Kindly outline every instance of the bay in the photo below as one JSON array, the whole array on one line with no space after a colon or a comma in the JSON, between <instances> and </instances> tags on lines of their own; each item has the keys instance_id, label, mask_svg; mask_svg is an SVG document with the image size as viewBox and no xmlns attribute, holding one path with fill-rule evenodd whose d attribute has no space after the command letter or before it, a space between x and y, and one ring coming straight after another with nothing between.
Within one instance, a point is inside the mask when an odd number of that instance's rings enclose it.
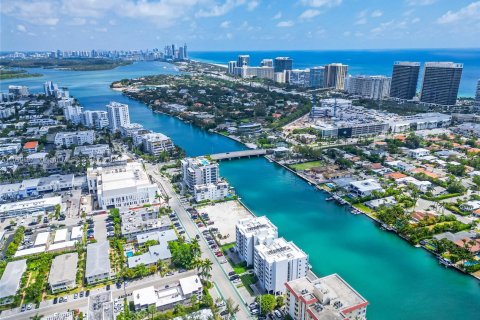
<instances>
[{"instance_id":1,"label":"bay","mask_svg":"<svg viewBox=\"0 0 480 320\"><path fill-rule=\"evenodd\" d=\"M368 319L477 319L480 308L480 283L471 277L441 267L433 257L422 249L414 248L394 234L382 231L367 217L353 215L333 203L325 201L326 196L290 172L261 158L224 162L220 164L221 175L227 178L247 206L258 215L266 215L277 225L281 236L293 241L309 254L313 269L319 276L337 272L369 301ZM40 92L45 81L52 80L60 85L69 87L70 91L86 109L105 110L105 105L113 100L129 104L132 121L143 124L147 128L168 135L191 156L237 150L245 148L236 142L220 135L212 134L172 117L155 113L143 104L128 98L109 88L111 82L124 78L136 78L145 75L165 73L174 74L178 72L172 65L156 62L140 62L108 71L79 72L56 70L34 70L44 74L44 77L0 81L0 90L5 90L9 84L27 85L35 92Z\"/></svg>"}]
</instances>

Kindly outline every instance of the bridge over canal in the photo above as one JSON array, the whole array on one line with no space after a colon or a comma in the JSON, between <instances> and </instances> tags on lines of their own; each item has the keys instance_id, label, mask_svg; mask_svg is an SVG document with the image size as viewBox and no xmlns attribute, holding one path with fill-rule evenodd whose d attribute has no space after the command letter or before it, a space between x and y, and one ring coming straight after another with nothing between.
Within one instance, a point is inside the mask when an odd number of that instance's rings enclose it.
<instances>
[{"instance_id":1,"label":"bridge over canal","mask_svg":"<svg viewBox=\"0 0 480 320\"><path fill-rule=\"evenodd\" d=\"M263 156L269 153L268 150L264 149L253 149L251 150L247 150L228 152L209 155L212 160L220 161L223 160L228 160L254 157Z\"/></svg>"}]
</instances>

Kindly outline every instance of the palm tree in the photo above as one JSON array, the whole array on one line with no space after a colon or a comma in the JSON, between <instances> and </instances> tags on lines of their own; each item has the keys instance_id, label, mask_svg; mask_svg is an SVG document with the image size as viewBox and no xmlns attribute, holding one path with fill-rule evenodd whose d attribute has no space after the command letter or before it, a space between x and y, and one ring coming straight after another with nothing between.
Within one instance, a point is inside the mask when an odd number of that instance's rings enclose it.
<instances>
[{"instance_id":1,"label":"palm tree","mask_svg":"<svg viewBox=\"0 0 480 320\"><path fill-rule=\"evenodd\" d=\"M153 319L154 315L157 311L156 307L155 305L151 305L147 307L149 308L147 309L149 314L151 315L151 319Z\"/></svg>"},{"instance_id":2,"label":"palm tree","mask_svg":"<svg viewBox=\"0 0 480 320\"><path fill-rule=\"evenodd\" d=\"M191 245L190 247L192 251L194 257L199 257L201 253L200 246L198 241L199 240L195 238L191 240Z\"/></svg>"},{"instance_id":3,"label":"palm tree","mask_svg":"<svg viewBox=\"0 0 480 320\"><path fill-rule=\"evenodd\" d=\"M44 315L39 315L38 313L32 317L29 318L32 320L39 320L44 317L42 316Z\"/></svg>"},{"instance_id":4,"label":"palm tree","mask_svg":"<svg viewBox=\"0 0 480 320\"><path fill-rule=\"evenodd\" d=\"M213 264L213 262L207 258L201 262L200 268L200 272L199 274L202 279L207 280L212 277L211 276L210 272L211 272Z\"/></svg>"},{"instance_id":5,"label":"palm tree","mask_svg":"<svg viewBox=\"0 0 480 320\"><path fill-rule=\"evenodd\" d=\"M157 263L157 269L160 273L160 274L163 278L168 271L168 267L167 263L163 260L158 260Z\"/></svg>"},{"instance_id":6,"label":"palm tree","mask_svg":"<svg viewBox=\"0 0 480 320\"><path fill-rule=\"evenodd\" d=\"M228 314L228 319L230 319L234 317L236 313L238 313L240 309L238 305L235 305L232 299L230 298L229 297L226 301L226 310Z\"/></svg>"}]
</instances>

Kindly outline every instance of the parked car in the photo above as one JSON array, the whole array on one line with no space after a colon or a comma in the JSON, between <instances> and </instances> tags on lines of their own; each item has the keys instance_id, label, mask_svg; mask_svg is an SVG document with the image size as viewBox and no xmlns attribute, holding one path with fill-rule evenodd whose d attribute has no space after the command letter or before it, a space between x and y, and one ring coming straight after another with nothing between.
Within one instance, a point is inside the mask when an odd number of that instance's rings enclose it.
<instances>
[{"instance_id":1,"label":"parked car","mask_svg":"<svg viewBox=\"0 0 480 320\"><path fill-rule=\"evenodd\" d=\"M57 304L58 300L58 299L56 296L53 300L53 304Z\"/></svg>"},{"instance_id":2,"label":"parked car","mask_svg":"<svg viewBox=\"0 0 480 320\"><path fill-rule=\"evenodd\" d=\"M84 295L84 293L82 290L79 294L79 295L81 299Z\"/></svg>"},{"instance_id":3,"label":"parked car","mask_svg":"<svg viewBox=\"0 0 480 320\"><path fill-rule=\"evenodd\" d=\"M76 292L74 295L74 299L77 299L78 298L78 294Z\"/></svg>"},{"instance_id":4,"label":"parked car","mask_svg":"<svg viewBox=\"0 0 480 320\"><path fill-rule=\"evenodd\" d=\"M24 303L21 307L21 310L19 311L24 312L26 310L26 306Z\"/></svg>"}]
</instances>

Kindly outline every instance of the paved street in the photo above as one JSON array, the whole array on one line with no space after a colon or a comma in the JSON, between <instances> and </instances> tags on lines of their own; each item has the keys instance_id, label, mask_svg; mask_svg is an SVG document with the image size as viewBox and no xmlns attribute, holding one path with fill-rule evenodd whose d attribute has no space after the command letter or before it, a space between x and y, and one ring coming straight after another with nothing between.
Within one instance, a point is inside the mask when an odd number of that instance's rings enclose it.
<instances>
[{"instance_id":1,"label":"paved street","mask_svg":"<svg viewBox=\"0 0 480 320\"><path fill-rule=\"evenodd\" d=\"M213 263L213 267L211 273L213 281L224 299L231 298L240 307L240 311L236 314L237 319L248 319L252 318L246 307L245 302L231 282L222 267L217 258L211 251L203 237L201 238L200 244L203 258L209 258ZM165 181L165 180L158 172L157 166L149 164L146 164L147 172L153 177L155 181L167 195L171 198L169 203L172 208L177 214L181 222L185 229L187 235L191 238L200 233L197 227L191 219L189 213L183 208L177 195L172 188L170 183Z\"/></svg>"}]
</instances>

